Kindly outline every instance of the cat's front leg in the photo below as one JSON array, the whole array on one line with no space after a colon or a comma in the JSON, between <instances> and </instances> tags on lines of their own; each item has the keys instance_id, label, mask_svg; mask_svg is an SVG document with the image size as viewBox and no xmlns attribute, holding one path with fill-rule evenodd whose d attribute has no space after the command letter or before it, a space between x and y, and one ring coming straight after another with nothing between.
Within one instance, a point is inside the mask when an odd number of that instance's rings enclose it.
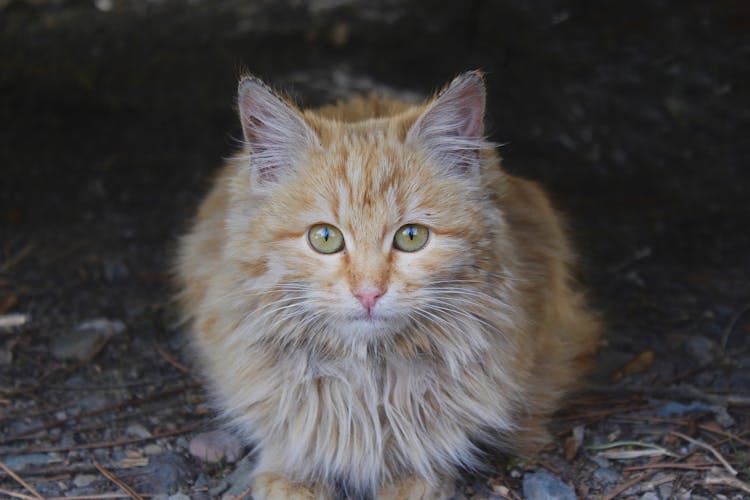
<instances>
[{"instance_id":1,"label":"cat's front leg","mask_svg":"<svg viewBox=\"0 0 750 500\"><path fill-rule=\"evenodd\" d=\"M335 498L333 491L330 487L320 483L304 483L294 482L287 477L281 474L272 472L263 472L255 474L252 485L252 496L254 500L331 500Z\"/></svg>"},{"instance_id":2,"label":"cat's front leg","mask_svg":"<svg viewBox=\"0 0 750 500\"><path fill-rule=\"evenodd\" d=\"M377 496L378 500L445 500L451 498L455 495L455 482L452 480L445 480L436 485L433 485L422 478L417 476L410 476L383 488L379 491Z\"/></svg>"}]
</instances>

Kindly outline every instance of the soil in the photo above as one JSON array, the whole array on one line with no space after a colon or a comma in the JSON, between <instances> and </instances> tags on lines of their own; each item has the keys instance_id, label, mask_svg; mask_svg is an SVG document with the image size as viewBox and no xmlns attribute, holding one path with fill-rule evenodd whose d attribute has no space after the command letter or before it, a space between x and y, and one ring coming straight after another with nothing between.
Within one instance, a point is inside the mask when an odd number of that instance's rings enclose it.
<instances>
[{"instance_id":1,"label":"soil","mask_svg":"<svg viewBox=\"0 0 750 500\"><path fill-rule=\"evenodd\" d=\"M518 498L529 494L534 473L545 471L575 489L579 498L750 498L750 41L750 4L741 0L596 2L481 0L463 2L332 0L241 1L0 0L0 321L18 323L0 328L0 459L43 497L125 494L102 469L146 495L181 493L193 498L218 497L233 489L231 472L246 463L203 462L188 453L191 436L219 427L184 346L184 333L176 321L168 275L175 240L184 230L219 163L235 149L240 132L233 107L237 76L247 68L308 106L371 90L407 96L425 95L461 71L480 67L488 73L490 137L501 144L506 169L544 184L565 212L581 255L582 277L607 324L599 371L587 393L575 396L552 424L556 440L535 462L498 458L486 474L465 474L459 498ZM0 472L0 495L36 497L17 480Z\"/></svg>"}]
</instances>

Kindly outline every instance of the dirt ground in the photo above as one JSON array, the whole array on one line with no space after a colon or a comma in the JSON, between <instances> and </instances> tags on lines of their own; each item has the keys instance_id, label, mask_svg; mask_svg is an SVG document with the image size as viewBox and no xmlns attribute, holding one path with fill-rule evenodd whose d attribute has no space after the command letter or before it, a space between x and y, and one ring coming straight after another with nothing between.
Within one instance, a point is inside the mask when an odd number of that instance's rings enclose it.
<instances>
[{"instance_id":1,"label":"dirt ground","mask_svg":"<svg viewBox=\"0 0 750 500\"><path fill-rule=\"evenodd\" d=\"M373 90L407 96L423 96L464 69L482 68L488 73L490 138L501 143L507 170L543 182L566 213L580 253L583 279L608 326L599 369L588 392L574 397L553 423L556 441L533 463L498 457L488 474L467 474L461 483L461 498L547 498L566 484L581 498L693 499L750 497L750 3L741 0L597 2L482 0L462 2L331 0L241 1L0 0L0 465L16 473L0 472L0 496L21 498L226 497L249 495L242 481L250 460L200 461L187 450L192 436L218 427L175 320L168 275L172 250L221 160L236 147L239 127L232 108L238 74L247 68L309 105ZM116 481L125 481L135 492L125 494Z\"/></svg>"}]
</instances>

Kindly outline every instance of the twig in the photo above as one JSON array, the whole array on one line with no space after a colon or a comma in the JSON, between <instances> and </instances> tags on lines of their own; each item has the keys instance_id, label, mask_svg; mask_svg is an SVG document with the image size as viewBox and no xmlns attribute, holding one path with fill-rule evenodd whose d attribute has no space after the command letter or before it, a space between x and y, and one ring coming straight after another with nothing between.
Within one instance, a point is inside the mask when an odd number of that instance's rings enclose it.
<instances>
[{"instance_id":1,"label":"twig","mask_svg":"<svg viewBox=\"0 0 750 500\"><path fill-rule=\"evenodd\" d=\"M157 346L156 350L168 363L174 367L179 371L184 374L188 374L189 370L187 366L180 362L176 359L169 353L158 347Z\"/></svg>"},{"instance_id":2,"label":"twig","mask_svg":"<svg viewBox=\"0 0 750 500\"><path fill-rule=\"evenodd\" d=\"M750 396L733 394L723 395L708 393L694 386L688 385L682 385L674 387L659 387L651 386L629 387L610 387L612 386L592 387L592 391L600 392L630 394L644 394L679 399L697 399L721 406L750 406Z\"/></svg>"},{"instance_id":3,"label":"twig","mask_svg":"<svg viewBox=\"0 0 750 500\"><path fill-rule=\"evenodd\" d=\"M26 500L38 500L36 499L38 498L21 493L19 493L15 492L1 488L0 489L0 493L15 498L20 498Z\"/></svg>"},{"instance_id":4,"label":"twig","mask_svg":"<svg viewBox=\"0 0 750 500\"><path fill-rule=\"evenodd\" d=\"M744 445L750 447L750 441L744 439L738 435L704 424L698 424L698 428L705 430L709 432L723 436L731 440L735 441ZM725 441L727 440L722 440L722 445ZM713 444L716 446L717 442Z\"/></svg>"},{"instance_id":5,"label":"twig","mask_svg":"<svg viewBox=\"0 0 750 500\"><path fill-rule=\"evenodd\" d=\"M740 480L738 478L729 476L725 476L710 476L705 478L705 484L710 485L718 485L725 486L741 490L747 493L750 493L750 484Z\"/></svg>"},{"instance_id":6,"label":"twig","mask_svg":"<svg viewBox=\"0 0 750 500\"><path fill-rule=\"evenodd\" d=\"M83 473L90 473L98 471L91 463L75 463L64 465L48 465L35 468L31 467L24 469L24 475L28 477L41 477L48 478L56 476ZM132 466L128 465L123 465L122 461L117 462L110 462L103 465L109 470L132 469L136 467L143 467L148 464Z\"/></svg>"},{"instance_id":7,"label":"twig","mask_svg":"<svg viewBox=\"0 0 750 500\"><path fill-rule=\"evenodd\" d=\"M173 389L152 394L147 396L131 398L127 400L86 412L81 412L64 419L30 429L19 435L10 437L6 440L0 441L0 445L7 444L19 440L34 438L36 433L65 425L71 422L105 413L111 412L138 405L158 399L170 397L181 393L195 386L195 384L190 384Z\"/></svg>"},{"instance_id":8,"label":"twig","mask_svg":"<svg viewBox=\"0 0 750 500\"><path fill-rule=\"evenodd\" d=\"M33 249L33 244L27 244L18 251L14 256L10 257L4 261L0 267L0 273L4 273L8 271L23 260L30 254Z\"/></svg>"},{"instance_id":9,"label":"twig","mask_svg":"<svg viewBox=\"0 0 750 500\"><path fill-rule=\"evenodd\" d=\"M656 471L650 471L634 478L616 487L612 490L602 495L598 500L611 500L618 496L621 493L633 486L650 478L658 472Z\"/></svg>"},{"instance_id":10,"label":"twig","mask_svg":"<svg viewBox=\"0 0 750 500\"><path fill-rule=\"evenodd\" d=\"M4 462L0 461L0 467L12 478L30 492L31 492L34 498L43 500L43 496L33 487L26 482L5 464Z\"/></svg>"},{"instance_id":11,"label":"twig","mask_svg":"<svg viewBox=\"0 0 750 500\"><path fill-rule=\"evenodd\" d=\"M87 364L95 358L104 348L109 342L112 337L105 337L86 359L80 361L72 365L64 366L59 369L55 369L45 374L38 378L36 383L29 386L17 388L3 393L2 396L12 397L31 392L33 392L45 386L43 383L54 376L59 377L76 371L81 367Z\"/></svg>"},{"instance_id":12,"label":"twig","mask_svg":"<svg viewBox=\"0 0 750 500\"><path fill-rule=\"evenodd\" d=\"M732 476L736 476L737 472L721 454L712 446L702 441L694 439L687 435L677 431L669 431L669 434L679 437L693 444L711 452L721 463L724 467Z\"/></svg>"},{"instance_id":13,"label":"twig","mask_svg":"<svg viewBox=\"0 0 750 500\"><path fill-rule=\"evenodd\" d=\"M156 433L149 437L123 439L112 441L89 443L69 446L47 447L28 447L6 452L5 455L12 456L30 453L41 453L66 452L76 450L80 450L102 448L107 448L151 441L161 438L166 437L189 433L198 428L204 424L195 424L171 431L167 431Z\"/></svg>"},{"instance_id":14,"label":"twig","mask_svg":"<svg viewBox=\"0 0 750 500\"><path fill-rule=\"evenodd\" d=\"M709 470L717 465L717 462L689 463L663 462L656 462L658 463L653 463L641 465L630 466L623 468L623 471L633 471L657 469L676 469L699 470Z\"/></svg>"},{"instance_id":15,"label":"twig","mask_svg":"<svg viewBox=\"0 0 750 500\"><path fill-rule=\"evenodd\" d=\"M100 473L124 491L134 500L143 500L143 498L133 489L102 466L96 461L93 461L94 466L98 469Z\"/></svg>"},{"instance_id":16,"label":"twig","mask_svg":"<svg viewBox=\"0 0 750 500\"><path fill-rule=\"evenodd\" d=\"M722 334L721 341L720 345L722 354L726 354L726 347L729 339L736 325L739 320L746 312L750 311L750 302L748 302L733 316L728 324Z\"/></svg>"},{"instance_id":17,"label":"twig","mask_svg":"<svg viewBox=\"0 0 750 500\"><path fill-rule=\"evenodd\" d=\"M96 494L75 496L57 497L51 497L45 500L101 500L110 499L125 498L129 498L129 495L121 493L103 493L101 494ZM146 498L156 496L153 494L141 494L141 497Z\"/></svg>"}]
</instances>

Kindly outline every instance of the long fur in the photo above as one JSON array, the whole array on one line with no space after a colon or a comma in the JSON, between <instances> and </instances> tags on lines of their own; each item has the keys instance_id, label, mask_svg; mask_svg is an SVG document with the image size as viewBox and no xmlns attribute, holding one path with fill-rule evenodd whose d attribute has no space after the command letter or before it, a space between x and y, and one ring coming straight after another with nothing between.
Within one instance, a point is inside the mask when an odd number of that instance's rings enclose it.
<instances>
[{"instance_id":1,"label":"long fur","mask_svg":"<svg viewBox=\"0 0 750 500\"><path fill-rule=\"evenodd\" d=\"M243 120L248 145L224 166L181 245L177 268L183 310L192 327L195 348L219 408L245 440L259 447L255 497L293 496L288 488L301 488L302 496L329 497L336 483L365 495L396 496L422 488L431 499L453 479L460 467L477 467L481 458L475 443L488 443L512 454L531 455L548 440L544 424L565 393L576 386L595 348L599 327L570 276L573 256L557 213L537 185L503 173L497 153L481 138L485 90L479 73L468 73L421 106L371 96L315 110L299 111L286 101L266 99L267 87L245 80L240 92L240 116L262 115L277 132L271 133L258 121ZM337 226L345 236L345 251L330 255L315 253L306 242L306 229L321 221ZM424 249L410 254L392 249L394 231L407 222L430 227L430 238ZM377 318L369 322L355 319L361 307L350 290L363 283L373 283L387 291L376 305ZM262 169L284 167L285 176L254 175L253 138L266 141L258 160ZM286 142L291 137L303 137L297 145ZM246 107L261 102L261 111Z\"/></svg>"}]
</instances>

